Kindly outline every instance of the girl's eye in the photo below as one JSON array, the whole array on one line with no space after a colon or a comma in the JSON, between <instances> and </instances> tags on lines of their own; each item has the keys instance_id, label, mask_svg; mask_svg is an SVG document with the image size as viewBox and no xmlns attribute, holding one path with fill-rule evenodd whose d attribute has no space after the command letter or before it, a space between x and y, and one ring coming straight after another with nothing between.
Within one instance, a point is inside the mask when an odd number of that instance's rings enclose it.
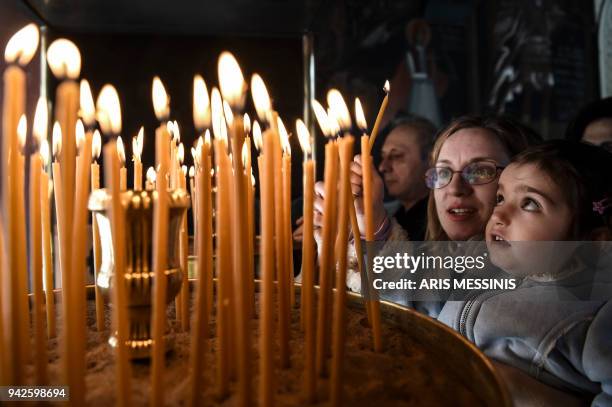
<instances>
[{"instance_id":1,"label":"girl's eye","mask_svg":"<svg viewBox=\"0 0 612 407\"><path fill-rule=\"evenodd\" d=\"M502 203L503 203L504 197L503 199L503 195L499 194L497 194L496 197L496 204L499 205Z\"/></svg>"},{"instance_id":2,"label":"girl's eye","mask_svg":"<svg viewBox=\"0 0 612 407\"><path fill-rule=\"evenodd\" d=\"M538 211L541 209L541 205L535 200L531 198L526 198L523 202L521 206L524 209L528 211Z\"/></svg>"}]
</instances>

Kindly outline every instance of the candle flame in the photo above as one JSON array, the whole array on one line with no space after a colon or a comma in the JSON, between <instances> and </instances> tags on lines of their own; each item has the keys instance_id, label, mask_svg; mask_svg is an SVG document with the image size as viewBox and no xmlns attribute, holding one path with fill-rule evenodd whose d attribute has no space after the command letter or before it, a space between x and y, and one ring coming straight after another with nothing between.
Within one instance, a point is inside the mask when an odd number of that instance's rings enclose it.
<instances>
[{"instance_id":1,"label":"candle flame","mask_svg":"<svg viewBox=\"0 0 612 407\"><path fill-rule=\"evenodd\" d=\"M261 129L259 123L255 120L253 124L253 141L258 151L261 151L263 146L262 134Z\"/></svg>"},{"instance_id":2,"label":"candle flame","mask_svg":"<svg viewBox=\"0 0 612 407\"><path fill-rule=\"evenodd\" d=\"M225 123L221 122L221 135L220 139L224 142L226 146L228 145L228 141L227 126L226 127Z\"/></svg>"},{"instance_id":3,"label":"candle flame","mask_svg":"<svg viewBox=\"0 0 612 407\"><path fill-rule=\"evenodd\" d=\"M171 121L167 121L166 126L168 132L172 139L173 139L174 125L175 124Z\"/></svg>"},{"instance_id":4,"label":"candle flame","mask_svg":"<svg viewBox=\"0 0 612 407\"><path fill-rule=\"evenodd\" d=\"M146 178L148 182L152 184L155 183L156 179L156 172L155 170L152 166L148 168L146 172Z\"/></svg>"},{"instance_id":5,"label":"candle flame","mask_svg":"<svg viewBox=\"0 0 612 407\"><path fill-rule=\"evenodd\" d=\"M245 113L243 117L243 121L244 131L247 136L250 133L251 129L251 121L249 116L248 113Z\"/></svg>"},{"instance_id":6,"label":"candle flame","mask_svg":"<svg viewBox=\"0 0 612 407\"><path fill-rule=\"evenodd\" d=\"M193 116L195 128L200 132L206 128L210 127L211 114L210 111L210 101L207 88L204 79L199 75L195 75L193 82Z\"/></svg>"},{"instance_id":7,"label":"candle flame","mask_svg":"<svg viewBox=\"0 0 612 407\"><path fill-rule=\"evenodd\" d=\"M30 23L18 31L11 37L6 46L4 56L6 63L10 64L16 62L20 65L23 66L27 65L35 54L38 47L39 39L39 32L36 24Z\"/></svg>"},{"instance_id":8,"label":"candle flame","mask_svg":"<svg viewBox=\"0 0 612 407\"><path fill-rule=\"evenodd\" d=\"M160 78L156 76L153 80L152 89L152 96L155 114L157 119L161 122L167 120L170 113L169 98L167 94L164 86Z\"/></svg>"},{"instance_id":9,"label":"candle flame","mask_svg":"<svg viewBox=\"0 0 612 407\"><path fill-rule=\"evenodd\" d=\"M223 100L223 110L226 122L228 127L233 125L234 116L231 108L229 104L226 100Z\"/></svg>"},{"instance_id":10,"label":"candle flame","mask_svg":"<svg viewBox=\"0 0 612 407\"><path fill-rule=\"evenodd\" d=\"M327 137L331 136L330 132L331 130L330 128L329 119L326 111L322 105L314 98L311 103L312 108L314 112L315 116L323 134Z\"/></svg>"},{"instance_id":11,"label":"candle flame","mask_svg":"<svg viewBox=\"0 0 612 407\"><path fill-rule=\"evenodd\" d=\"M329 133L328 137L332 137L337 136L340 132L341 128L339 123L337 119L329 107L327 113L329 128Z\"/></svg>"},{"instance_id":12,"label":"candle flame","mask_svg":"<svg viewBox=\"0 0 612 407\"><path fill-rule=\"evenodd\" d=\"M40 149L39 150L42 162L43 167L46 167L49 163L50 156L49 145L48 141L45 139L43 139L40 145Z\"/></svg>"},{"instance_id":13,"label":"candle flame","mask_svg":"<svg viewBox=\"0 0 612 407\"><path fill-rule=\"evenodd\" d=\"M182 165L181 168L182 172L184 176L187 176L188 170L188 169L187 165Z\"/></svg>"},{"instance_id":14,"label":"candle flame","mask_svg":"<svg viewBox=\"0 0 612 407\"><path fill-rule=\"evenodd\" d=\"M330 89L327 94L327 101L332 113L336 120L339 124L342 130L349 131L351 127L351 120L349 110L347 106L341 93L336 89Z\"/></svg>"},{"instance_id":15,"label":"candle flame","mask_svg":"<svg viewBox=\"0 0 612 407\"><path fill-rule=\"evenodd\" d=\"M362 105L359 98L355 98L355 117L356 123L360 130L364 132L367 130L367 125Z\"/></svg>"},{"instance_id":16,"label":"candle flame","mask_svg":"<svg viewBox=\"0 0 612 407\"><path fill-rule=\"evenodd\" d=\"M34 119L33 130L33 135L36 141L39 143L47 138L48 114L47 102L44 97L40 97L37 102Z\"/></svg>"},{"instance_id":17,"label":"candle flame","mask_svg":"<svg viewBox=\"0 0 612 407\"><path fill-rule=\"evenodd\" d=\"M183 143L181 143L178 145L177 152L177 158L180 164L183 164L184 160L184 156L185 152L184 151L184 147Z\"/></svg>"},{"instance_id":18,"label":"candle flame","mask_svg":"<svg viewBox=\"0 0 612 407\"><path fill-rule=\"evenodd\" d=\"M277 121L278 127L278 129L281 145L283 152L290 155L291 154L291 150L289 142L289 136L285 126L283 122L279 116Z\"/></svg>"},{"instance_id":19,"label":"candle flame","mask_svg":"<svg viewBox=\"0 0 612 407\"><path fill-rule=\"evenodd\" d=\"M121 108L118 94L115 88L112 85L108 84L104 85L98 96L97 103L97 119L100 125L102 132L106 135L117 135L121 133L122 125Z\"/></svg>"},{"instance_id":20,"label":"candle flame","mask_svg":"<svg viewBox=\"0 0 612 407\"><path fill-rule=\"evenodd\" d=\"M81 68L81 57L80 52L76 45L71 41L63 38L61 38L54 41L49 47L47 51L47 60L49 67L54 75L58 79L65 79L63 78L75 79L79 76Z\"/></svg>"},{"instance_id":21,"label":"candle flame","mask_svg":"<svg viewBox=\"0 0 612 407\"><path fill-rule=\"evenodd\" d=\"M212 122L213 132L216 139L222 137L221 130L224 118L223 117L223 106L220 93L217 87L213 87L211 94L211 104Z\"/></svg>"},{"instance_id":22,"label":"candle flame","mask_svg":"<svg viewBox=\"0 0 612 407\"><path fill-rule=\"evenodd\" d=\"M99 131L96 129L93 134L92 143L92 157L96 162L99 157L100 157L102 145L101 135Z\"/></svg>"},{"instance_id":23,"label":"candle flame","mask_svg":"<svg viewBox=\"0 0 612 407\"><path fill-rule=\"evenodd\" d=\"M174 141L178 144L179 143L181 138L180 129L177 121L175 120L174 119L172 127L172 131L173 141Z\"/></svg>"},{"instance_id":24,"label":"candle flame","mask_svg":"<svg viewBox=\"0 0 612 407\"><path fill-rule=\"evenodd\" d=\"M198 151L202 151L198 149L199 141L196 145L196 147L191 147L190 151L191 151L192 158L194 163L199 165L198 152Z\"/></svg>"},{"instance_id":25,"label":"candle flame","mask_svg":"<svg viewBox=\"0 0 612 407\"><path fill-rule=\"evenodd\" d=\"M194 166L190 166L189 169L189 176L190 178L194 178L195 176L195 168Z\"/></svg>"},{"instance_id":26,"label":"candle flame","mask_svg":"<svg viewBox=\"0 0 612 407\"><path fill-rule=\"evenodd\" d=\"M389 80L386 80L384 85L383 89L387 95L390 91L390 85Z\"/></svg>"},{"instance_id":27,"label":"candle flame","mask_svg":"<svg viewBox=\"0 0 612 407\"><path fill-rule=\"evenodd\" d=\"M241 156L242 160L243 167L246 167L248 159L248 146L246 142L244 142L242 146Z\"/></svg>"},{"instance_id":28,"label":"candle flame","mask_svg":"<svg viewBox=\"0 0 612 407\"><path fill-rule=\"evenodd\" d=\"M256 183L256 179L254 175L253 169L251 166L251 183L253 188L255 187Z\"/></svg>"},{"instance_id":29,"label":"candle flame","mask_svg":"<svg viewBox=\"0 0 612 407\"><path fill-rule=\"evenodd\" d=\"M121 163L121 166L123 167L125 166L126 158L125 150L123 141L121 137L122 136L118 136L116 142L116 147L118 156Z\"/></svg>"},{"instance_id":30,"label":"candle flame","mask_svg":"<svg viewBox=\"0 0 612 407\"><path fill-rule=\"evenodd\" d=\"M62 134L61 127L58 121L55 121L52 130L52 153L55 160L58 159L62 149Z\"/></svg>"},{"instance_id":31,"label":"candle flame","mask_svg":"<svg viewBox=\"0 0 612 407\"><path fill-rule=\"evenodd\" d=\"M241 111L244 105L244 98L246 86L241 69L235 57L229 52L225 51L219 56L218 67L219 85L223 99L227 100L231 107L239 111Z\"/></svg>"},{"instance_id":32,"label":"candle flame","mask_svg":"<svg viewBox=\"0 0 612 407\"><path fill-rule=\"evenodd\" d=\"M83 79L80 83L80 108L81 116L86 126L90 128L95 125L96 114L96 110L94 104L92 93L90 86L87 80Z\"/></svg>"},{"instance_id":33,"label":"candle flame","mask_svg":"<svg viewBox=\"0 0 612 407\"><path fill-rule=\"evenodd\" d=\"M19 146L22 152L25 146L27 131L27 122L26 115L22 114L19 120L17 128L17 131Z\"/></svg>"},{"instance_id":34,"label":"candle flame","mask_svg":"<svg viewBox=\"0 0 612 407\"><path fill-rule=\"evenodd\" d=\"M78 119L76 123L76 127L75 138L76 143L77 151L80 151L85 140L85 132L83 123L81 119Z\"/></svg>"},{"instance_id":35,"label":"candle flame","mask_svg":"<svg viewBox=\"0 0 612 407\"><path fill-rule=\"evenodd\" d=\"M136 137L133 137L132 141L132 145L133 157L134 161L141 161L141 157L143 149L144 128L142 125Z\"/></svg>"},{"instance_id":36,"label":"candle flame","mask_svg":"<svg viewBox=\"0 0 612 407\"><path fill-rule=\"evenodd\" d=\"M256 111L259 118L263 122L267 121L267 114L272 108L271 102L268 91L263 80L259 74L253 74L251 78L251 92Z\"/></svg>"},{"instance_id":37,"label":"candle flame","mask_svg":"<svg viewBox=\"0 0 612 407\"><path fill-rule=\"evenodd\" d=\"M296 130L299 142L303 152L305 156L310 155L311 151L310 135L308 130L304 122L300 119L296 119Z\"/></svg>"},{"instance_id":38,"label":"candle flame","mask_svg":"<svg viewBox=\"0 0 612 407\"><path fill-rule=\"evenodd\" d=\"M211 130L207 129L204 136L204 144L205 142L207 146L210 146L211 144L211 138L210 131ZM202 139L200 137L199 141L200 143ZM200 146L199 148L201 148Z\"/></svg>"}]
</instances>

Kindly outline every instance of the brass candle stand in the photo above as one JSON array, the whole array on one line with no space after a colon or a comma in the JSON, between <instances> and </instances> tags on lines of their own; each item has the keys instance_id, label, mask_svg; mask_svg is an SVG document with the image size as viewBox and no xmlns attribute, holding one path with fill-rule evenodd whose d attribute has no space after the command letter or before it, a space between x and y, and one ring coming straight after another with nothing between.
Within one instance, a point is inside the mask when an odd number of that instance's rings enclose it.
<instances>
[{"instance_id":1,"label":"brass candle stand","mask_svg":"<svg viewBox=\"0 0 612 407\"><path fill-rule=\"evenodd\" d=\"M129 190L120 194L125 216L125 240L126 266L125 277L129 324L129 337L127 345L132 359L149 358L152 345L152 293L155 273L152 267L153 244L153 206L157 196L157 191L137 191ZM168 190L169 200L168 258L165 273L167 277L167 303L171 302L181 290L182 274L188 270L181 270L180 259L179 237L181 224L190 204L190 197L184 189ZM96 284L104 296L106 303L110 302L110 290L114 280L114 269L112 235L109 216L107 212L111 197L104 188L92 192L87 207L95 216L98 226L102 255L101 266L97 277ZM116 333L113 329L108 343L112 346L116 345ZM171 344L166 336L166 350L171 349Z\"/></svg>"}]
</instances>

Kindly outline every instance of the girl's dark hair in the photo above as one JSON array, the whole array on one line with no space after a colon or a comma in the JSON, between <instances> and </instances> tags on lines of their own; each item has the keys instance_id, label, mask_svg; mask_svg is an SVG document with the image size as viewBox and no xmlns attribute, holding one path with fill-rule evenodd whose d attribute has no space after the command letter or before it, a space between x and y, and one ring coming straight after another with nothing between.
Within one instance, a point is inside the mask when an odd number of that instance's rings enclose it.
<instances>
[{"instance_id":1,"label":"girl's dark hair","mask_svg":"<svg viewBox=\"0 0 612 407\"><path fill-rule=\"evenodd\" d=\"M612 154L601 148L584 143L565 140L554 140L528 149L513 158L512 162L519 165L532 164L544 172L566 193L567 201L574 214L572 221L572 238L576 240L588 240L592 233L599 228L603 227L610 228L610 220L612 213Z\"/></svg>"}]
</instances>

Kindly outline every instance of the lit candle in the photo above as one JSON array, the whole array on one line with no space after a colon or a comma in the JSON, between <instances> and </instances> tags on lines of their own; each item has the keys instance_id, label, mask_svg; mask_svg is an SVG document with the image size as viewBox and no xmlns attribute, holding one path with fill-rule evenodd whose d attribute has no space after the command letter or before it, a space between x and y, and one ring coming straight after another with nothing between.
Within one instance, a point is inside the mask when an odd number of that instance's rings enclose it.
<instances>
[{"instance_id":1,"label":"lit candle","mask_svg":"<svg viewBox=\"0 0 612 407\"><path fill-rule=\"evenodd\" d=\"M25 231L19 232L24 227L23 216L19 218L19 190L24 188L18 175L20 162L17 131L18 123L25 110L26 86L26 75L22 68L30 62L38 47L39 35L36 25L32 23L23 28L11 37L5 49L5 60L8 65L3 75L4 90L2 120L2 155L2 182L3 194L7 252L7 271L2 282L3 299L8 305L6 311L11 316L4 328L7 332L6 360L2 362L8 364L7 375L8 383L19 385L24 384L24 369L29 353L28 329L29 315L27 311L27 289L18 280L27 278Z\"/></svg>"},{"instance_id":2,"label":"lit candle","mask_svg":"<svg viewBox=\"0 0 612 407\"><path fill-rule=\"evenodd\" d=\"M388 79L384 85L385 96L382 102L373 127L369 142L370 149L373 147L375 140L379 133L381 123L387 108L388 104L388 99L390 91L390 85Z\"/></svg>"},{"instance_id":3,"label":"lit candle","mask_svg":"<svg viewBox=\"0 0 612 407\"><path fill-rule=\"evenodd\" d=\"M247 314L249 318L254 316L254 281L255 277L254 272L254 220L253 216L254 208L254 183L251 176L252 172L251 159L251 154L250 137L247 136L242 147L242 160L244 168L246 202L247 220L247 247L246 256L247 266L246 270L247 296ZM245 134L248 134L250 127L250 119L247 126L247 120L245 120ZM248 115L245 114L245 119L248 119Z\"/></svg>"},{"instance_id":4,"label":"lit candle","mask_svg":"<svg viewBox=\"0 0 612 407\"><path fill-rule=\"evenodd\" d=\"M174 300L174 308L176 311L176 317L177 321L181 321L181 329L186 330L189 319L188 318L188 311L184 313L186 301L188 305L189 297L189 281L187 275L187 261L185 235L184 237L185 222L184 217L181 221L181 224L179 232L179 261L181 266L181 270L183 270L182 277L181 289ZM183 147L183 143L179 143L176 149L176 165L178 169L176 172L174 180L174 189L183 188L185 179L181 170L181 165L185 157L185 148ZM178 126L175 121L174 128L178 130Z\"/></svg>"},{"instance_id":5,"label":"lit candle","mask_svg":"<svg viewBox=\"0 0 612 407\"><path fill-rule=\"evenodd\" d=\"M141 158L142 153L143 149L144 137L144 126L142 126L139 131L137 136L133 138L132 142L132 146L134 167L134 191L142 191L142 170L143 168Z\"/></svg>"},{"instance_id":6,"label":"lit candle","mask_svg":"<svg viewBox=\"0 0 612 407\"><path fill-rule=\"evenodd\" d=\"M42 246L41 191L41 175L43 163L40 152L36 151L30 158L29 184L30 188L29 205L29 226L30 232L29 236L30 248L29 260L30 268L30 274L32 278L34 295L34 304L33 309L34 319L35 383L44 385L47 381L47 344L44 338L44 297L42 263ZM48 117L45 98L38 98L34 122L33 135L36 146L42 146L40 141L46 138L46 133Z\"/></svg>"},{"instance_id":7,"label":"lit candle","mask_svg":"<svg viewBox=\"0 0 612 407\"><path fill-rule=\"evenodd\" d=\"M260 253L261 275L262 284L260 298L260 341L259 345L260 353L260 375L259 404L263 406L273 405L274 385L274 372L273 368L274 352L273 344L274 306L273 300L274 290L274 251L275 247L274 240L274 158L273 150L274 144L272 130L265 131L262 138L259 126L256 122L253 129L255 142L259 147L260 154L258 161L260 174L261 228L261 242ZM256 74L251 77L251 94L260 120L267 120L271 107L269 96L266 88L260 76Z\"/></svg>"},{"instance_id":8,"label":"lit candle","mask_svg":"<svg viewBox=\"0 0 612 407\"><path fill-rule=\"evenodd\" d=\"M76 404L84 403L85 391L84 364L84 349L74 342L79 339L79 334L73 331L80 329L75 326L79 320L78 311L74 305L68 306L74 288L82 291L82 287L71 287L73 248L73 229L75 197L76 125L79 107L79 85L76 81L79 75L81 66L81 57L78 49L71 41L64 39L57 39L47 49L47 62L54 76L61 81L56 90L55 107L55 117L61 127L62 141L62 152L60 157L62 202L63 206L61 215L62 221L58 222L63 229L59 232L60 242L60 261L62 280L62 306L64 319L63 340L64 373L64 377L71 390L71 401ZM60 192L56 188L56 194Z\"/></svg>"},{"instance_id":9,"label":"lit candle","mask_svg":"<svg viewBox=\"0 0 612 407\"><path fill-rule=\"evenodd\" d=\"M120 187L121 191L127 191L127 170L125 166L126 162L126 157L124 144L120 135L117 138L117 152L119 157L120 165L120 173L119 171L120 179Z\"/></svg>"},{"instance_id":10,"label":"lit candle","mask_svg":"<svg viewBox=\"0 0 612 407\"><path fill-rule=\"evenodd\" d=\"M282 151L282 213L283 217L282 221L283 237L284 265L282 269L284 276L286 288L288 295L286 306L287 310L288 322L286 327L287 331L287 337L289 337L289 325L291 308L294 304L293 267L293 259L292 255L293 245L291 222L291 151L288 137L288 133L282 121L279 116L278 121L279 139Z\"/></svg>"},{"instance_id":11,"label":"lit candle","mask_svg":"<svg viewBox=\"0 0 612 407\"><path fill-rule=\"evenodd\" d=\"M155 114L160 123L155 135L156 145L156 162L158 173L156 181L157 199L154 206L153 255L153 267L155 275L153 298L153 319L152 328L153 334L151 395L150 402L152 406L164 406L164 392L163 375L165 363L164 331L166 326L166 293L167 281L165 273L168 258L167 245L169 210L167 177L169 161L169 134L164 123L169 115L169 102L167 94L160 79L156 76L153 81L152 94Z\"/></svg>"},{"instance_id":12,"label":"lit candle","mask_svg":"<svg viewBox=\"0 0 612 407\"><path fill-rule=\"evenodd\" d=\"M303 207L302 274L302 310L305 340L304 357L304 387L307 403L313 403L316 398L315 353L315 329L314 308L314 268L315 264L314 239L314 190L315 170L314 161L311 157L312 153L310 135L305 124L299 118L296 122L296 130L304 155L303 171L304 175L303 194L304 198Z\"/></svg>"},{"instance_id":13,"label":"lit candle","mask_svg":"<svg viewBox=\"0 0 612 407\"><path fill-rule=\"evenodd\" d=\"M317 323L316 358L317 372L322 376L327 374L326 360L330 346L329 331L331 324L328 319L331 312L332 275L334 271L334 257L333 253L336 233L335 224L337 206L336 202L338 175L337 177L338 157L338 148L336 142L330 141L325 145L325 165L324 178L325 190L324 217L322 231L322 237L319 286L319 302ZM331 137L335 135L334 125L324 110L315 108L314 110L326 136ZM313 102L313 107L319 105Z\"/></svg>"},{"instance_id":14,"label":"lit candle","mask_svg":"<svg viewBox=\"0 0 612 407\"><path fill-rule=\"evenodd\" d=\"M61 155L62 147L62 132L59 122L55 121L52 130L52 154L53 158L52 169L52 175L56 216L56 227L58 238L58 245L57 252L60 254L58 263L60 271L64 269L62 262L65 261L62 254L64 243L64 236L66 228L63 214L64 212L64 198L61 173L61 169L59 160ZM62 274L62 284L64 284L63 279L63 271ZM62 313L64 301L62 299ZM65 314L62 316L68 318Z\"/></svg>"},{"instance_id":15,"label":"lit candle","mask_svg":"<svg viewBox=\"0 0 612 407\"><path fill-rule=\"evenodd\" d=\"M55 303L53 288L54 287L53 278L53 263L51 249L51 233L50 210L50 196L52 192L52 185L49 180L49 177L45 170L49 163L50 159L50 149L46 137L42 139L40 151L43 167L40 184L41 210L42 243L43 257L44 281L47 327L47 336L49 339L56 336ZM44 121L45 123L45 132L47 127L48 119Z\"/></svg>"},{"instance_id":16,"label":"lit candle","mask_svg":"<svg viewBox=\"0 0 612 407\"><path fill-rule=\"evenodd\" d=\"M365 224L365 231L366 241L370 242L374 241L374 232L372 189L372 158L370 148L370 143L367 135L363 135L361 140L363 192ZM373 292L369 300L370 304L369 306L373 335L374 348L376 352L382 351L382 344L379 302L375 292Z\"/></svg>"},{"instance_id":17,"label":"lit candle","mask_svg":"<svg viewBox=\"0 0 612 407\"><path fill-rule=\"evenodd\" d=\"M146 177L145 188L147 191L151 191L155 189L156 176L156 172L154 168L152 166L147 169L146 173Z\"/></svg>"},{"instance_id":18,"label":"lit candle","mask_svg":"<svg viewBox=\"0 0 612 407\"><path fill-rule=\"evenodd\" d=\"M362 268L364 258L361 237L361 232L356 215L355 203L353 195L350 196L353 201L349 207L350 220L354 238L355 250L358 261L357 265L360 275L364 275L363 266ZM355 118L357 126L364 136L367 130L367 124L361 103L359 98L355 98ZM372 326L371 315L371 302L366 299L366 312L369 324Z\"/></svg>"},{"instance_id":19,"label":"lit candle","mask_svg":"<svg viewBox=\"0 0 612 407\"><path fill-rule=\"evenodd\" d=\"M344 357L346 323L345 319L346 309L346 284L348 237L348 216L349 207L353 205L350 184L350 166L352 159L354 139L349 133L340 142L340 162L341 166L339 222L338 227L338 268L336 274L336 290L334 308L333 351L331 385L331 404L335 406L341 405L342 391L342 369Z\"/></svg>"},{"instance_id":20,"label":"lit candle","mask_svg":"<svg viewBox=\"0 0 612 407\"><path fill-rule=\"evenodd\" d=\"M196 236L197 272L196 312L191 344L192 348L190 362L191 366L190 375L190 405L195 406L202 404L201 384L203 380L203 371L205 367L205 355L208 343L209 295L212 296L212 218L211 184L210 137L208 130L206 130L204 143L200 136L193 155L197 171L194 167L196 188L192 187L192 199L194 192L197 196L193 210L195 226L194 231ZM194 123L197 131L201 133L206 128L210 126L210 111L208 95L204 81L197 75L194 79Z\"/></svg>"},{"instance_id":21,"label":"lit candle","mask_svg":"<svg viewBox=\"0 0 612 407\"><path fill-rule=\"evenodd\" d=\"M126 344L128 338L127 297L125 279L126 269L125 246L125 232L124 228L125 216L124 210L120 196L122 191L119 185L119 160L116 142L111 141L104 148L105 176L105 182L108 187L111 198L109 211L113 242L114 281L112 293L113 308L113 326L117 332L117 343L115 347L116 363L116 376L117 390L116 403L120 406L129 406L131 399L131 370L128 357L128 350Z\"/></svg>"},{"instance_id":22,"label":"lit candle","mask_svg":"<svg viewBox=\"0 0 612 407\"><path fill-rule=\"evenodd\" d=\"M248 249L247 239L247 221L244 168L240 155L245 138L242 111L244 107L246 86L242 72L238 63L233 55L228 52L224 52L219 56L218 67L218 74L221 93L232 109L237 112L230 127L231 143L234 154L233 164L234 177L233 188L234 260L234 271L236 322L238 384L239 404L244 405L250 405L252 401L251 376L251 338L249 326L250 313L248 304L249 300L247 278L253 277L243 275L248 271L245 254Z\"/></svg>"},{"instance_id":23,"label":"lit candle","mask_svg":"<svg viewBox=\"0 0 612 407\"><path fill-rule=\"evenodd\" d=\"M92 234L94 261L94 283L96 311L96 329L101 332L104 328L104 299L97 283L98 274L100 270L102 258L101 253L101 245L96 215L92 212ZM100 188L100 168L97 161L101 153L102 144L100 132L96 129L93 134L92 145L92 151L91 178L91 190L93 191Z\"/></svg>"},{"instance_id":24,"label":"lit candle","mask_svg":"<svg viewBox=\"0 0 612 407\"><path fill-rule=\"evenodd\" d=\"M275 232L276 265L278 284L279 330L279 352L281 367L285 368L289 367L290 360L289 337L289 321L290 317L289 298L289 293L287 281L286 256L286 243L284 223L284 196L282 182L282 152L278 127L278 116L276 112L272 110L271 119L271 129L274 134L273 140L274 146L272 151L274 162L274 180L281 180L280 188L274 188L275 198L274 210Z\"/></svg>"},{"instance_id":25,"label":"lit candle","mask_svg":"<svg viewBox=\"0 0 612 407\"><path fill-rule=\"evenodd\" d=\"M189 291L188 268L188 234L187 213L185 212L181 222L181 227L179 239L180 252L181 254L180 261L182 272L181 309L181 326L183 331L189 330L189 319L190 321L189 306L190 293ZM180 177L180 186L182 189L186 189L187 166L183 165L181 168ZM183 163L184 153L183 144L181 143L179 162Z\"/></svg>"}]
</instances>

